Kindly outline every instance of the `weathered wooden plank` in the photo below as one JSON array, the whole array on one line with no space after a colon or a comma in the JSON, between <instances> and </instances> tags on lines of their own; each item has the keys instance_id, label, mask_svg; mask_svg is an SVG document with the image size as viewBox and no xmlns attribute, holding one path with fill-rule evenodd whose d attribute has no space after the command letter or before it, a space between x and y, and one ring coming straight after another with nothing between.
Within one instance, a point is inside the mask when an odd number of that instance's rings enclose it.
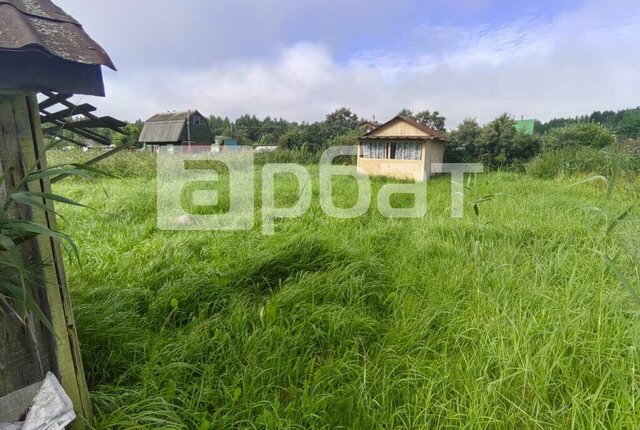
<instances>
[{"instance_id":1,"label":"weathered wooden plank","mask_svg":"<svg viewBox=\"0 0 640 430\"><path fill-rule=\"evenodd\" d=\"M52 336L40 323L31 323L34 328L31 332L9 314L3 314L1 332L4 340L0 345L0 366L4 366L0 375L0 390L10 392L42 379L47 370L51 370L57 375L65 390L73 402L76 413L81 417L73 423L72 428L83 429L87 419L91 419L91 410L67 288L60 245L46 236L40 236L33 241L26 255L34 261L48 262L39 275L41 286L33 291L41 307L52 323L56 336ZM47 166L36 95L0 95L0 158L4 172L8 172L10 166L15 168L8 174L6 185L9 189L18 184L25 173ZM24 214L26 218L35 220L55 229L55 217L43 211L32 210ZM49 180L41 180L29 184L28 188L33 191L50 192ZM35 333L35 343L30 333Z\"/></svg>"},{"instance_id":2,"label":"weathered wooden plank","mask_svg":"<svg viewBox=\"0 0 640 430\"><path fill-rule=\"evenodd\" d=\"M42 380L47 371L53 369L54 353L50 333L40 322L27 327L6 308L0 318L0 332L2 339L0 346L0 396L4 395ZM20 148L21 140L30 133L30 127L17 119L26 114L26 96L13 93L9 95L0 94L0 165L5 176L4 184L7 193L18 187L24 174ZM28 243L22 248L25 255L39 257L39 252L34 243ZM47 309L46 297L38 290L34 295L40 307ZM15 207L11 216L27 218L29 214L27 210L18 211Z\"/></svg>"},{"instance_id":3,"label":"weathered wooden plank","mask_svg":"<svg viewBox=\"0 0 640 430\"><path fill-rule=\"evenodd\" d=\"M47 92L43 92L48 98L39 104L39 110L45 110L63 101L67 100L72 97L72 94L58 93L58 94Z\"/></svg>"},{"instance_id":4,"label":"weathered wooden plank","mask_svg":"<svg viewBox=\"0 0 640 430\"><path fill-rule=\"evenodd\" d=\"M56 333L55 352L56 363L60 382L73 402L76 414L88 420L92 418L92 412L80 352L70 298L68 292L67 283L60 243L44 236L39 236L38 240L42 255L43 261L49 261L53 264L45 266L45 276L44 280L50 307L51 320ZM26 101L30 122L32 138L31 145L22 148L23 160L23 165L29 166L32 161L33 168L46 169L47 165L44 141L41 129L40 118L36 96L31 94ZM57 230L55 214L39 211L33 218L43 223L53 230ZM31 191L51 192L49 180L45 178L29 184ZM80 419L74 422L71 427L75 429L81 429L85 428L84 422ZM45 201L48 206L53 210L53 202Z\"/></svg>"},{"instance_id":5,"label":"weathered wooden plank","mask_svg":"<svg viewBox=\"0 0 640 430\"><path fill-rule=\"evenodd\" d=\"M77 115L83 115L96 110L96 107L85 103L86 104L76 105L72 106L53 113L46 113L41 116L41 123L48 123L53 122L57 120L63 120L71 117Z\"/></svg>"},{"instance_id":6,"label":"weathered wooden plank","mask_svg":"<svg viewBox=\"0 0 640 430\"><path fill-rule=\"evenodd\" d=\"M73 121L68 122L67 125L71 128L109 128L113 130L117 131L121 128L126 126L126 123L109 116L102 116L104 117L90 118L81 120Z\"/></svg>"}]
</instances>

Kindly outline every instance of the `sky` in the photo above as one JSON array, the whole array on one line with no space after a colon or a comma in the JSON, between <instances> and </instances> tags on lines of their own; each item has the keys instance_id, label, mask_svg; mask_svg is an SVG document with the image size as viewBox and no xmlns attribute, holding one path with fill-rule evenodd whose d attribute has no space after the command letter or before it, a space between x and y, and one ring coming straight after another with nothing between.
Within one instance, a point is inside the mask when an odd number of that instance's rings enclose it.
<instances>
[{"instance_id":1,"label":"sky","mask_svg":"<svg viewBox=\"0 0 640 430\"><path fill-rule=\"evenodd\" d=\"M128 120L145 119L158 112L198 109L201 113L234 118L246 113L309 122L322 120L327 113L344 105L367 119L388 120L403 108L438 111L446 117L449 129L470 116L484 124L505 111L516 117L544 119L585 114L595 111L640 106L640 2L636 0L547 0L517 1L495 0L249 0L53 0L83 24L84 29L108 52L119 71L103 70L107 95L104 99L85 96L82 100L97 104L100 113Z\"/></svg>"}]
</instances>

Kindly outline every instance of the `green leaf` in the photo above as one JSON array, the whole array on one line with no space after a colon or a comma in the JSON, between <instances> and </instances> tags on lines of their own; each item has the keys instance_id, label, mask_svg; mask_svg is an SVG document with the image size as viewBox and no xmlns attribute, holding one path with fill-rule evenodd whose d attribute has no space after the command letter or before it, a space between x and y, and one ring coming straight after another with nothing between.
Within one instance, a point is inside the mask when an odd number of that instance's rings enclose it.
<instances>
[{"instance_id":1,"label":"green leaf","mask_svg":"<svg viewBox=\"0 0 640 430\"><path fill-rule=\"evenodd\" d=\"M613 273L616 277L629 292L634 300L640 305L640 296L637 290L609 257L602 253L600 253L608 266Z\"/></svg>"},{"instance_id":2,"label":"green leaf","mask_svg":"<svg viewBox=\"0 0 640 430\"><path fill-rule=\"evenodd\" d=\"M612 196L615 186L620 174L622 165L622 160L618 158L615 162L613 169L613 171L610 179L609 180L607 192L607 196L608 200Z\"/></svg>"},{"instance_id":3,"label":"green leaf","mask_svg":"<svg viewBox=\"0 0 640 430\"><path fill-rule=\"evenodd\" d=\"M80 203L70 199L56 194L43 192L27 191L23 192L23 194L30 196L38 197L67 204L82 207L88 207Z\"/></svg>"},{"instance_id":4,"label":"green leaf","mask_svg":"<svg viewBox=\"0 0 640 430\"><path fill-rule=\"evenodd\" d=\"M38 170L27 175L23 179L22 183L29 183L41 179L53 177L61 175L68 175L79 176L88 178L92 178L94 177L92 173L85 170L75 168L65 167L54 167L41 170Z\"/></svg>"},{"instance_id":5,"label":"green leaf","mask_svg":"<svg viewBox=\"0 0 640 430\"><path fill-rule=\"evenodd\" d=\"M26 311L30 312L36 319L40 321L53 333L55 332L51 323L44 314L27 289L25 285L20 286L7 280L0 280L0 292L4 295L10 298L14 305L20 309L12 309L15 313L22 317L25 316Z\"/></svg>"},{"instance_id":6,"label":"green leaf","mask_svg":"<svg viewBox=\"0 0 640 430\"><path fill-rule=\"evenodd\" d=\"M30 197L26 194L22 192L17 192L19 193L14 193L9 196L9 200L22 205L52 213L61 216L61 215L57 213L54 209L48 206L44 203L40 201L34 199Z\"/></svg>"}]
</instances>

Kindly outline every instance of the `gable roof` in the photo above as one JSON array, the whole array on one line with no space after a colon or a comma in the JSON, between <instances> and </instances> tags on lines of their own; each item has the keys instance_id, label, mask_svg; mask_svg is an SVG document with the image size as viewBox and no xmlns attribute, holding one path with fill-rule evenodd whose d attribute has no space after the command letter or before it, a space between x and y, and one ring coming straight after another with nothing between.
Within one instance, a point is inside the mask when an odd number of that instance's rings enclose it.
<instances>
[{"instance_id":1,"label":"gable roof","mask_svg":"<svg viewBox=\"0 0 640 430\"><path fill-rule=\"evenodd\" d=\"M200 116L204 121L203 125L207 123L206 118L196 110L173 112L161 113L154 115L146 121L141 132L138 142L145 143L175 143L186 140L186 127L187 117L190 118L196 115ZM211 132L208 127L196 127L192 126L190 130L192 131L192 140L206 142L212 140Z\"/></svg>"},{"instance_id":2,"label":"gable roof","mask_svg":"<svg viewBox=\"0 0 640 430\"><path fill-rule=\"evenodd\" d=\"M182 122L188 117L190 118L196 114L204 118L197 110L190 110L188 111L173 112L159 113L154 115L146 121L147 123L152 122Z\"/></svg>"},{"instance_id":3,"label":"gable roof","mask_svg":"<svg viewBox=\"0 0 640 430\"><path fill-rule=\"evenodd\" d=\"M399 139L418 138L448 141L451 139L445 134L435 130L411 118L398 115L390 120L365 134L362 139L370 138L391 139ZM392 136L378 136L379 133L398 122L405 122L421 132L414 135Z\"/></svg>"}]
</instances>

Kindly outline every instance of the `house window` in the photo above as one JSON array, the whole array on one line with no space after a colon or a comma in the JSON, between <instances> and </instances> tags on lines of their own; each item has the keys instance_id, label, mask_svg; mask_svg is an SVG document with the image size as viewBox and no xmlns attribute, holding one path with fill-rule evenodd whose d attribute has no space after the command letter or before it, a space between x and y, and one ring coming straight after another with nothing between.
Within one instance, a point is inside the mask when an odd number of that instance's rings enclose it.
<instances>
[{"instance_id":1,"label":"house window","mask_svg":"<svg viewBox=\"0 0 640 430\"><path fill-rule=\"evenodd\" d=\"M381 159L387 159L388 143L371 142L366 142L362 147L362 158Z\"/></svg>"},{"instance_id":2,"label":"house window","mask_svg":"<svg viewBox=\"0 0 640 430\"><path fill-rule=\"evenodd\" d=\"M393 158L397 159L412 160L420 160L422 156L422 143L416 142L412 142L410 143L397 143L395 146L395 153Z\"/></svg>"},{"instance_id":3,"label":"house window","mask_svg":"<svg viewBox=\"0 0 640 430\"><path fill-rule=\"evenodd\" d=\"M199 126L201 123L200 117L196 115L192 118L193 122L192 120L194 126Z\"/></svg>"}]
</instances>

